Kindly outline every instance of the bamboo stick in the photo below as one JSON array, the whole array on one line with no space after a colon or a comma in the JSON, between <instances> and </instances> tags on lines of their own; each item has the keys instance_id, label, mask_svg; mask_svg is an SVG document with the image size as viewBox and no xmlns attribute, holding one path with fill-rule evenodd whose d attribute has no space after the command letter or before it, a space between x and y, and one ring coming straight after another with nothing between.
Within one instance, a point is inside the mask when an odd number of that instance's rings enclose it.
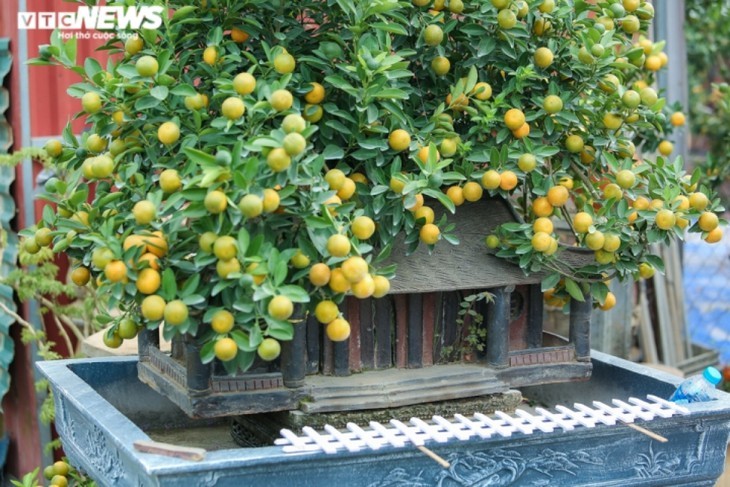
<instances>
[{"instance_id":1,"label":"bamboo stick","mask_svg":"<svg viewBox=\"0 0 730 487\"><path fill-rule=\"evenodd\" d=\"M444 468L450 468L450 463L446 460L431 450L421 444L420 446L416 447L423 453L430 458L436 462Z\"/></svg>"},{"instance_id":2,"label":"bamboo stick","mask_svg":"<svg viewBox=\"0 0 730 487\"><path fill-rule=\"evenodd\" d=\"M657 441L664 443L668 442L667 438L660 435L647 429L637 425L633 423L628 423L624 422L625 425Z\"/></svg>"},{"instance_id":3,"label":"bamboo stick","mask_svg":"<svg viewBox=\"0 0 730 487\"><path fill-rule=\"evenodd\" d=\"M206 450L201 448L189 447L182 446L146 440L138 440L133 443L135 449L143 453L148 453L178 458L193 461L201 461L205 458Z\"/></svg>"}]
</instances>

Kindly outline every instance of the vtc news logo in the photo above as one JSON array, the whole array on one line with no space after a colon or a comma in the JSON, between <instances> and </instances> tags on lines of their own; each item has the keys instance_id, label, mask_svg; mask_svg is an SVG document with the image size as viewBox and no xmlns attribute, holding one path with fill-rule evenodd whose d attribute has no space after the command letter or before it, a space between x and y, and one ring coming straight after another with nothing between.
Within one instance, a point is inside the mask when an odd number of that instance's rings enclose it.
<instances>
[{"instance_id":1,"label":"vtc news logo","mask_svg":"<svg viewBox=\"0 0 730 487\"><path fill-rule=\"evenodd\" d=\"M73 30L90 29L107 30L117 28L126 30L151 29L159 28L162 24L162 14L165 9L161 6L124 7L103 6L99 7L90 7L82 6L75 12L18 12L18 28L22 30L36 29L49 30Z\"/></svg>"}]
</instances>

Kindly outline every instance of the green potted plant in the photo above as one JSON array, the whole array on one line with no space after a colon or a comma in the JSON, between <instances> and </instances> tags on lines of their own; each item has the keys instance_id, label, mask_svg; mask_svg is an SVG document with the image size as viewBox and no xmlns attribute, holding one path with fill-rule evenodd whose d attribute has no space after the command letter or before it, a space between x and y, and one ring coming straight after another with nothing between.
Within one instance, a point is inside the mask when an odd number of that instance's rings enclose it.
<instances>
[{"instance_id":1,"label":"green potted plant","mask_svg":"<svg viewBox=\"0 0 730 487\"><path fill-rule=\"evenodd\" d=\"M719 200L699 182L699 173L686 174L681 159L671 160L663 100L650 85L665 62L662 47L643 38L653 16L653 6L645 1L462 0L316 0L292 2L253 0L168 1L162 26L158 30L118 31L104 48L113 54L105 67L91 57L77 64L74 40L63 41L57 32L33 64L53 64L77 72L84 80L69 88L89 126L79 138L68 125L62 139L45 146L58 175L47 183L42 198L51 203L36 227L25 231L26 250L50 246L74 259L73 282L99 289L98 323L109 326L105 343L116 346L142 329L161 329L166 338L184 337L198 345L202 363L218 359L230 373L250 369L256 358L274 360L297 326L292 320L297 306L315 315L331 341L347 340L350 331L339 305L348 293L358 298L383 297L397 269L387 261L397 237L407 249L458 244L449 215L487 196L506 199L521 218L481 237L498 257L517 263L527 273L546 272L541 284L549 299L583 301L589 294L604 310L616 303L604 280L648 277L663 264L649 246L700 231L709 243L720 239ZM594 258L577 266L565 264L571 246L590 250ZM561 220L571 229L560 245L554 226ZM636 152L657 147L662 155ZM434 207L447 209L436 220Z\"/></svg>"}]
</instances>

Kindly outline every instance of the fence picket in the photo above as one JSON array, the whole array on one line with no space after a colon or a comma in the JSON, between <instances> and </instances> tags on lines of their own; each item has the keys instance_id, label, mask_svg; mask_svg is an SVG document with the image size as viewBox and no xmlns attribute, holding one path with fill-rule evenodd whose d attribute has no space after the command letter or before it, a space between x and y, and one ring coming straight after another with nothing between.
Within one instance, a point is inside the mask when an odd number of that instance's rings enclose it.
<instances>
[{"instance_id":1,"label":"fence picket","mask_svg":"<svg viewBox=\"0 0 730 487\"><path fill-rule=\"evenodd\" d=\"M544 416L534 416L530 414L525 411L519 409L514 412L518 416L524 421L528 423L535 428L547 433L554 431L556 425L553 421L548 418Z\"/></svg>"},{"instance_id":2,"label":"fence picket","mask_svg":"<svg viewBox=\"0 0 730 487\"><path fill-rule=\"evenodd\" d=\"M619 421L638 429L633 423L637 418L648 422L657 417L662 418L691 414L687 408L649 394L646 401L632 397L626 400L612 399L613 407L598 401L592 401L593 408L576 402L572 409L562 405L555 406L555 412L537 407L534 414L523 410L516 410L512 415L497 410L492 417L477 412L470 418L456 413L452 420L435 415L428 421L415 417L411 418L408 425L394 418L386 426L373 420L369 424L370 430L366 430L354 423L348 423L344 432L330 425L325 425L323 435L310 427L303 427L301 437L287 429L281 429L281 437L275 441L275 445L282 446L284 453L321 452L331 454L341 451L358 452L366 449L377 450L387 446L398 448L409 446L422 447L428 442L447 443L452 440L465 441L477 436L482 439L487 439L497 434L503 437L511 437L515 432L527 435L537 433L550 434L557 428L568 431L581 427L592 428L599 424L613 426Z\"/></svg>"},{"instance_id":3,"label":"fence picket","mask_svg":"<svg viewBox=\"0 0 730 487\"><path fill-rule=\"evenodd\" d=\"M625 410L630 412L637 417L646 421L654 420L655 415L652 411L648 411L638 405L632 405L618 399L613 399L612 403L619 407L623 408Z\"/></svg>"},{"instance_id":4,"label":"fence picket","mask_svg":"<svg viewBox=\"0 0 730 487\"><path fill-rule=\"evenodd\" d=\"M362 440L370 449L374 450L378 450L383 446L387 444L387 442L384 438L380 437L374 438L373 435L363 429L355 423L349 422L347 425L347 429L352 433Z\"/></svg>"}]
</instances>

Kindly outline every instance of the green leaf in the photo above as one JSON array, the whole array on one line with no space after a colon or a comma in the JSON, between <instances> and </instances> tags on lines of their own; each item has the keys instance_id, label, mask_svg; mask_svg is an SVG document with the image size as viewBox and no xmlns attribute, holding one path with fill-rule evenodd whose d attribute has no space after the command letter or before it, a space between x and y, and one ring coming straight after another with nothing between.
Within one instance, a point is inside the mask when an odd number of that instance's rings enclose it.
<instances>
[{"instance_id":1,"label":"green leaf","mask_svg":"<svg viewBox=\"0 0 730 487\"><path fill-rule=\"evenodd\" d=\"M170 301L176 298L177 292L177 285L174 272L171 268L167 267L162 274L162 284L161 288L162 290L161 295L165 301Z\"/></svg>"},{"instance_id":2,"label":"green leaf","mask_svg":"<svg viewBox=\"0 0 730 487\"><path fill-rule=\"evenodd\" d=\"M294 334L293 325L287 321L276 320L266 315L265 320L268 326L267 325L266 335L281 340L287 341L292 339Z\"/></svg>"},{"instance_id":3,"label":"green leaf","mask_svg":"<svg viewBox=\"0 0 730 487\"><path fill-rule=\"evenodd\" d=\"M93 79L95 75L103 71L102 67L96 59L90 57L85 59L84 65L84 69L86 74L88 78Z\"/></svg>"},{"instance_id":4,"label":"green leaf","mask_svg":"<svg viewBox=\"0 0 730 487\"><path fill-rule=\"evenodd\" d=\"M53 31L50 36L50 40L51 46L52 46L58 50L60 50L63 46L63 42L61 36L61 31L57 29L53 30Z\"/></svg>"},{"instance_id":5,"label":"green leaf","mask_svg":"<svg viewBox=\"0 0 730 487\"><path fill-rule=\"evenodd\" d=\"M335 0L340 7L344 13L354 20L354 19L358 12L354 4L353 0Z\"/></svg>"},{"instance_id":6,"label":"green leaf","mask_svg":"<svg viewBox=\"0 0 730 487\"><path fill-rule=\"evenodd\" d=\"M116 70L117 74L125 78L130 79L137 77L138 75L136 67L130 64L124 64L117 66ZM132 84L129 85L132 86Z\"/></svg>"},{"instance_id":7,"label":"green leaf","mask_svg":"<svg viewBox=\"0 0 730 487\"><path fill-rule=\"evenodd\" d=\"M50 227L55 219L55 214L52 207L49 205L45 205L47 206L44 206L42 214L43 214L43 221Z\"/></svg>"},{"instance_id":8,"label":"green leaf","mask_svg":"<svg viewBox=\"0 0 730 487\"><path fill-rule=\"evenodd\" d=\"M289 298L292 302L299 303L307 303L310 301L310 297L307 291L300 286L290 285L279 286L278 291L279 293Z\"/></svg>"},{"instance_id":9,"label":"green leaf","mask_svg":"<svg viewBox=\"0 0 730 487\"><path fill-rule=\"evenodd\" d=\"M600 303L604 303L609 290L607 285L602 282L593 283L590 290L592 296L596 302Z\"/></svg>"},{"instance_id":10,"label":"green leaf","mask_svg":"<svg viewBox=\"0 0 730 487\"><path fill-rule=\"evenodd\" d=\"M189 159L198 164L207 164L211 165L216 164L215 156L206 153L197 149L194 149L186 146L183 150Z\"/></svg>"},{"instance_id":11,"label":"green leaf","mask_svg":"<svg viewBox=\"0 0 730 487\"><path fill-rule=\"evenodd\" d=\"M235 362L238 369L245 371L249 369L253 363L256 356L256 353L253 351L239 351L236 357Z\"/></svg>"},{"instance_id":12,"label":"green leaf","mask_svg":"<svg viewBox=\"0 0 730 487\"><path fill-rule=\"evenodd\" d=\"M181 20L189 17L198 7L192 5L188 5L182 7L175 11L171 19L173 23L177 22Z\"/></svg>"},{"instance_id":13,"label":"green leaf","mask_svg":"<svg viewBox=\"0 0 730 487\"><path fill-rule=\"evenodd\" d=\"M163 101L167 98L169 91L167 87L163 86L156 86L150 90L150 94L155 98L161 101Z\"/></svg>"},{"instance_id":14,"label":"green leaf","mask_svg":"<svg viewBox=\"0 0 730 487\"><path fill-rule=\"evenodd\" d=\"M345 135L351 135L352 131L349 128L339 121L330 119L325 122L325 125Z\"/></svg>"},{"instance_id":15,"label":"green leaf","mask_svg":"<svg viewBox=\"0 0 730 487\"><path fill-rule=\"evenodd\" d=\"M482 163L486 163L490 162L491 156L485 151L480 151L478 152L471 152L468 156L467 154L466 160L473 162ZM496 161L492 164L498 164L498 161Z\"/></svg>"},{"instance_id":16,"label":"green leaf","mask_svg":"<svg viewBox=\"0 0 730 487\"><path fill-rule=\"evenodd\" d=\"M54 63L37 58L35 58L28 60L25 64L29 66L52 66L55 64Z\"/></svg>"},{"instance_id":17,"label":"green leaf","mask_svg":"<svg viewBox=\"0 0 730 487\"><path fill-rule=\"evenodd\" d=\"M103 208L107 206L111 203L124 197L126 195L121 192L116 192L114 193L110 193L106 195L99 199L97 203L97 207Z\"/></svg>"},{"instance_id":18,"label":"green leaf","mask_svg":"<svg viewBox=\"0 0 730 487\"><path fill-rule=\"evenodd\" d=\"M378 91L374 96L374 98L379 99L408 99L408 94L404 91L399 89L393 88L388 88Z\"/></svg>"},{"instance_id":19,"label":"green leaf","mask_svg":"<svg viewBox=\"0 0 730 487\"><path fill-rule=\"evenodd\" d=\"M358 91L352 85L343 78L339 76L328 76L325 78L325 82L339 89L344 91L353 96L358 96Z\"/></svg>"},{"instance_id":20,"label":"green leaf","mask_svg":"<svg viewBox=\"0 0 730 487\"><path fill-rule=\"evenodd\" d=\"M690 180L690 184L693 185L697 183L701 179L702 175L702 169L698 166L693 172Z\"/></svg>"},{"instance_id":21,"label":"green leaf","mask_svg":"<svg viewBox=\"0 0 730 487\"><path fill-rule=\"evenodd\" d=\"M277 261L274 267L273 277L274 285L278 286L282 284L286 278L288 270L287 267L287 261L282 259Z\"/></svg>"},{"instance_id":22,"label":"green leaf","mask_svg":"<svg viewBox=\"0 0 730 487\"><path fill-rule=\"evenodd\" d=\"M441 233L441 238L445 240L447 242L453 245L459 245L460 242L458 238L454 234L444 233L442 235Z\"/></svg>"},{"instance_id":23,"label":"green leaf","mask_svg":"<svg viewBox=\"0 0 730 487\"><path fill-rule=\"evenodd\" d=\"M229 361L225 361L221 362L228 375L235 375L238 371L239 370L238 363L238 354L235 358Z\"/></svg>"},{"instance_id":24,"label":"green leaf","mask_svg":"<svg viewBox=\"0 0 730 487\"><path fill-rule=\"evenodd\" d=\"M242 227L239 231L237 237L238 249L239 255L245 255L249 247L250 241L250 236L246 228Z\"/></svg>"},{"instance_id":25,"label":"green leaf","mask_svg":"<svg viewBox=\"0 0 730 487\"><path fill-rule=\"evenodd\" d=\"M499 147L492 147L492 148L490 152L489 161L492 166L498 166L506 162L501 159L501 154L498 148Z\"/></svg>"},{"instance_id":26,"label":"green leaf","mask_svg":"<svg viewBox=\"0 0 730 487\"><path fill-rule=\"evenodd\" d=\"M437 199L439 202L453 214L455 213L455 206L453 202L443 192L439 191L429 188L423 190L423 194Z\"/></svg>"},{"instance_id":27,"label":"green leaf","mask_svg":"<svg viewBox=\"0 0 730 487\"><path fill-rule=\"evenodd\" d=\"M202 346L200 352L200 356L202 364L207 364L211 362L215 359L215 355L214 351L215 341L209 341Z\"/></svg>"},{"instance_id":28,"label":"green leaf","mask_svg":"<svg viewBox=\"0 0 730 487\"><path fill-rule=\"evenodd\" d=\"M545 292L546 291L555 288L558 284L562 276L558 273L553 273L544 277L541 283L541 291Z\"/></svg>"},{"instance_id":29,"label":"green leaf","mask_svg":"<svg viewBox=\"0 0 730 487\"><path fill-rule=\"evenodd\" d=\"M138 111L142 111L157 107L161 102L161 100L153 96L145 96L135 101L135 109Z\"/></svg>"},{"instance_id":30,"label":"green leaf","mask_svg":"<svg viewBox=\"0 0 730 487\"><path fill-rule=\"evenodd\" d=\"M254 323L249 332L249 348L256 350L263 340L263 335L258 323Z\"/></svg>"},{"instance_id":31,"label":"green leaf","mask_svg":"<svg viewBox=\"0 0 730 487\"><path fill-rule=\"evenodd\" d=\"M535 148L534 153L535 156L545 158L550 157L558 153L561 150L557 147L553 146L539 146Z\"/></svg>"},{"instance_id":32,"label":"green leaf","mask_svg":"<svg viewBox=\"0 0 730 487\"><path fill-rule=\"evenodd\" d=\"M77 45L77 40L75 36L72 36L69 40L64 43L64 52L68 59L71 65L76 65Z\"/></svg>"},{"instance_id":33,"label":"green leaf","mask_svg":"<svg viewBox=\"0 0 730 487\"><path fill-rule=\"evenodd\" d=\"M344 150L338 146L332 145L327 145L323 151L322 154L325 160L335 160L344 158L345 156Z\"/></svg>"},{"instance_id":34,"label":"green leaf","mask_svg":"<svg viewBox=\"0 0 730 487\"><path fill-rule=\"evenodd\" d=\"M565 285L566 289L573 299L576 299L577 301L584 302L585 300L583 293L577 283L571 279L565 277Z\"/></svg>"},{"instance_id":35,"label":"green leaf","mask_svg":"<svg viewBox=\"0 0 730 487\"><path fill-rule=\"evenodd\" d=\"M204 296L197 294L192 294L182 298L182 300L186 305L191 306L195 306L200 305L206 302L206 298Z\"/></svg>"},{"instance_id":36,"label":"green leaf","mask_svg":"<svg viewBox=\"0 0 730 487\"><path fill-rule=\"evenodd\" d=\"M387 32L400 35L408 35L408 31L400 24L392 23L377 22L369 24L369 27L373 28Z\"/></svg>"},{"instance_id":37,"label":"green leaf","mask_svg":"<svg viewBox=\"0 0 730 487\"><path fill-rule=\"evenodd\" d=\"M665 272L665 266L663 260L658 256L650 254L646 254L645 257L646 262L656 269L663 273Z\"/></svg>"},{"instance_id":38,"label":"green leaf","mask_svg":"<svg viewBox=\"0 0 730 487\"><path fill-rule=\"evenodd\" d=\"M240 349L246 351L256 351L257 345L252 347L250 340L249 335L243 331L239 329L234 329L229 333L230 337L234 340Z\"/></svg>"},{"instance_id":39,"label":"green leaf","mask_svg":"<svg viewBox=\"0 0 730 487\"><path fill-rule=\"evenodd\" d=\"M223 38L223 31L221 27L217 26L208 33L207 42L208 46L216 46L220 44Z\"/></svg>"},{"instance_id":40,"label":"green leaf","mask_svg":"<svg viewBox=\"0 0 730 487\"><path fill-rule=\"evenodd\" d=\"M478 75L476 67L472 66L469 71L466 83L465 90L468 93L472 91L478 81Z\"/></svg>"},{"instance_id":41,"label":"green leaf","mask_svg":"<svg viewBox=\"0 0 730 487\"><path fill-rule=\"evenodd\" d=\"M501 228L507 232L512 233L519 232L525 229L526 227L529 228L529 225L522 224L514 222L511 222L501 225Z\"/></svg>"},{"instance_id":42,"label":"green leaf","mask_svg":"<svg viewBox=\"0 0 730 487\"><path fill-rule=\"evenodd\" d=\"M87 200L89 192L88 186L83 185L70 197L69 202L72 207L76 207Z\"/></svg>"},{"instance_id":43,"label":"green leaf","mask_svg":"<svg viewBox=\"0 0 730 487\"><path fill-rule=\"evenodd\" d=\"M179 295L182 299L186 297L193 294L197 290L200 280L200 274L194 274L186 280L181 289Z\"/></svg>"},{"instance_id":44,"label":"green leaf","mask_svg":"<svg viewBox=\"0 0 730 487\"><path fill-rule=\"evenodd\" d=\"M179 96L189 97L196 96L198 93L194 87L188 84L179 84L169 92L174 95Z\"/></svg>"},{"instance_id":45,"label":"green leaf","mask_svg":"<svg viewBox=\"0 0 730 487\"><path fill-rule=\"evenodd\" d=\"M246 161L241 171L234 171L234 179L241 188L247 188L254 180L258 170L259 166L259 159L255 157L249 157Z\"/></svg>"}]
</instances>

